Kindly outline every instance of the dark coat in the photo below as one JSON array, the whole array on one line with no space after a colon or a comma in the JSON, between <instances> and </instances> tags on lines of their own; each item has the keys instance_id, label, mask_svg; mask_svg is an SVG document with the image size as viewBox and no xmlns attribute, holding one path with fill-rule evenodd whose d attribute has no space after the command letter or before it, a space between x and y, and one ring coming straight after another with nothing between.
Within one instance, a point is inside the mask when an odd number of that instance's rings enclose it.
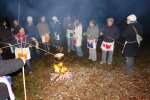
<instances>
[{"instance_id":1,"label":"dark coat","mask_svg":"<svg viewBox=\"0 0 150 100\"><path fill-rule=\"evenodd\" d=\"M134 57L138 55L139 50L139 46L138 42L135 41L137 41L136 38L136 34L133 28L133 25L135 27L139 35L142 36L143 34L143 30L141 25L137 22L136 23L130 24L123 33L122 36L124 39L125 37L125 41L132 42L134 43L127 43L124 47L123 54L128 57Z\"/></svg>"},{"instance_id":2,"label":"dark coat","mask_svg":"<svg viewBox=\"0 0 150 100\"><path fill-rule=\"evenodd\" d=\"M113 42L119 38L120 34L119 28L116 26L114 25L110 27L109 26L105 26L102 30L102 32L104 35L104 39L102 39L106 42Z\"/></svg>"},{"instance_id":3,"label":"dark coat","mask_svg":"<svg viewBox=\"0 0 150 100\"><path fill-rule=\"evenodd\" d=\"M22 60L18 58L19 59L2 60L0 60L0 76L4 76L12 73L15 72L24 66L24 64Z\"/></svg>"},{"instance_id":4,"label":"dark coat","mask_svg":"<svg viewBox=\"0 0 150 100\"><path fill-rule=\"evenodd\" d=\"M34 25L28 26L30 25L25 25L25 29L27 33L29 36L29 38L32 38L35 37L33 38L38 39L40 35L39 34L36 26Z\"/></svg>"}]
</instances>

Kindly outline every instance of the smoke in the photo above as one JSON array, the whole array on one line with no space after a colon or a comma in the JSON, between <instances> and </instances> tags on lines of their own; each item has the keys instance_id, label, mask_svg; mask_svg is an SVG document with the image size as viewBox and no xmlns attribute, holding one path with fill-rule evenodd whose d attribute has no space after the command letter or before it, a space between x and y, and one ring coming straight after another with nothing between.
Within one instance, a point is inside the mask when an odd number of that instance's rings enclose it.
<instances>
[{"instance_id":1,"label":"smoke","mask_svg":"<svg viewBox=\"0 0 150 100\"><path fill-rule=\"evenodd\" d=\"M136 14L139 19L140 20L144 20L141 18L149 19L146 16L149 11L149 8L150 4L148 1L138 0L94 0L20 0L21 8L20 18L22 23L25 23L26 21L26 17L29 16L33 16L36 23L37 21L38 23L39 17L40 15L44 15L46 16L48 20L50 20L52 16L56 16L61 20L66 16L72 16L79 19L86 25L87 25L90 19L94 19L97 20L100 25L104 25L105 24L105 20L109 17L111 17L115 18L117 23L125 23L126 18L128 15L133 13ZM3 0L0 2L6 2L4 3L5 5L7 14L4 15L14 18L17 18L18 10L18 6L19 0Z\"/></svg>"}]
</instances>

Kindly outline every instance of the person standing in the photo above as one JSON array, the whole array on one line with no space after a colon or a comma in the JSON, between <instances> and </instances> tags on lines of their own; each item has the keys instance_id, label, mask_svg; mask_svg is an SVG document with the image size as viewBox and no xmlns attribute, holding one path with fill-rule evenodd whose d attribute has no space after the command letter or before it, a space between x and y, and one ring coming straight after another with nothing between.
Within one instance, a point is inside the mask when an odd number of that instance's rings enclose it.
<instances>
[{"instance_id":1,"label":"person standing","mask_svg":"<svg viewBox=\"0 0 150 100\"><path fill-rule=\"evenodd\" d=\"M74 51L73 39L74 29L74 23L73 19L69 16L68 16L66 21L67 23L66 22L67 28L66 26L67 30L66 36L68 48L68 53L70 53L72 49Z\"/></svg>"},{"instance_id":2,"label":"person standing","mask_svg":"<svg viewBox=\"0 0 150 100\"><path fill-rule=\"evenodd\" d=\"M112 18L108 18L107 20L107 24L102 30L100 33L100 36L104 35L103 36L104 38L102 44L101 43L102 55L102 62L101 60L100 64L105 64L107 61L108 65L112 65L113 58L114 46L115 40L117 40L119 38L120 34L118 27L115 25L114 24L114 19ZM108 54L109 52L108 61L106 60L107 54L107 52Z\"/></svg>"},{"instance_id":3,"label":"person standing","mask_svg":"<svg viewBox=\"0 0 150 100\"><path fill-rule=\"evenodd\" d=\"M138 56L139 49L140 45L140 41L138 40L137 35L139 35L142 39L143 31L142 26L137 22L137 18L136 15L132 14L128 16L127 19L127 23L128 25L126 29L123 33L122 36L125 40L124 48L123 48L122 52L126 59L125 70L127 75L128 74L132 74L134 71L134 60L136 56Z\"/></svg>"},{"instance_id":4,"label":"person standing","mask_svg":"<svg viewBox=\"0 0 150 100\"><path fill-rule=\"evenodd\" d=\"M37 28L42 40L43 46L45 51L49 51L48 45L50 38L50 30L47 23L46 24L46 20L45 16L41 16L41 20L39 24L38 22ZM47 55L47 53L44 54Z\"/></svg>"},{"instance_id":5,"label":"person standing","mask_svg":"<svg viewBox=\"0 0 150 100\"><path fill-rule=\"evenodd\" d=\"M63 52L62 41L62 27L60 22L56 16L54 16L52 17L52 21L51 25L52 23L52 27L54 34L55 40L57 43L57 47L58 45L57 50L57 51L62 52Z\"/></svg>"},{"instance_id":6,"label":"person standing","mask_svg":"<svg viewBox=\"0 0 150 100\"><path fill-rule=\"evenodd\" d=\"M83 35L87 36L87 45L89 49L89 60L96 61L97 59L97 55L96 48L98 40L99 35L99 31L98 24L96 24L95 20L91 20L89 24L89 26L87 30L88 31L83 34Z\"/></svg>"},{"instance_id":7,"label":"person standing","mask_svg":"<svg viewBox=\"0 0 150 100\"><path fill-rule=\"evenodd\" d=\"M2 55L1 55L3 51L0 49L0 60L2 60Z\"/></svg>"},{"instance_id":8,"label":"person standing","mask_svg":"<svg viewBox=\"0 0 150 100\"><path fill-rule=\"evenodd\" d=\"M18 30L20 26L18 20L16 19L13 20L13 25L11 29L11 31L13 35L13 36L17 34L18 34L19 30Z\"/></svg>"},{"instance_id":9,"label":"person standing","mask_svg":"<svg viewBox=\"0 0 150 100\"><path fill-rule=\"evenodd\" d=\"M81 45L82 47L82 24L78 21L80 20L75 20L75 27L73 39L73 44L75 45L77 54L79 57L83 57L83 53L82 49Z\"/></svg>"},{"instance_id":10,"label":"person standing","mask_svg":"<svg viewBox=\"0 0 150 100\"><path fill-rule=\"evenodd\" d=\"M13 35L12 37L11 31L8 27L7 21L5 20L3 20L2 25L0 28L0 35L1 41L4 45L2 46L10 46L10 45L13 41ZM14 57L14 55L12 51L11 53L11 48L7 48L3 49L3 58L6 59L13 59Z\"/></svg>"},{"instance_id":11,"label":"person standing","mask_svg":"<svg viewBox=\"0 0 150 100\"><path fill-rule=\"evenodd\" d=\"M33 59L40 59L40 52L37 46L37 48L35 47L36 45L37 44L33 41L36 40L36 42L39 38L39 35L37 29L38 28L34 25L33 20L34 19L30 16L28 16L27 19L27 24L25 25L25 29L28 35L29 35L29 39L33 40L32 41L31 43L33 43L31 44L35 46L33 47L34 46L30 47L31 57Z\"/></svg>"}]
</instances>

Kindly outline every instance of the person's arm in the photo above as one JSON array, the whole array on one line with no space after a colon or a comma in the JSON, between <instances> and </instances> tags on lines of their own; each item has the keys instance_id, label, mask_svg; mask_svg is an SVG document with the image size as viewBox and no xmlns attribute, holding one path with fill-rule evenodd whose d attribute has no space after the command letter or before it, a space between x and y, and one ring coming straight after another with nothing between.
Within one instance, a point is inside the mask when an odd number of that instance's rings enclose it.
<instances>
[{"instance_id":1,"label":"person's arm","mask_svg":"<svg viewBox=\"0 0 150 100\"><path fill-rule=\"evenodd\" d=\"M0 76L6 76L4 75L10 74L17 71L18 70L24 66L25 60L19 58L17 59L4 60L0 60Z\"/></svg>"}]
</instances>

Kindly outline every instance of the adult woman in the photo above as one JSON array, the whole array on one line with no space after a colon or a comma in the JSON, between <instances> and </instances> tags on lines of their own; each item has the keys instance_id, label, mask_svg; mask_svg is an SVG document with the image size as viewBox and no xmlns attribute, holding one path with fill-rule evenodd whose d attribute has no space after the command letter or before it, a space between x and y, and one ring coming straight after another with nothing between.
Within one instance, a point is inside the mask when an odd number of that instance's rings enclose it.
<instances>
[{"instance_id":1,"label":"adult woman","mask_svg":"<svg viewBox=\"0 0 150 100\"><path fill-rule=\"evenodd\" d=\"M133 71L134 59L138 54L139 49L140 45L137 39L137 35L138 33L141 37L143 33L142 27L137 21L137 17L133 14L127 17L127 22L128 26L124 32L123 31L122 37L126 38L125 39L125 42L124 47L122 52L124 55L126 59L125 72L126 70L127 74L131 74L134 70Z\"/></svg>"}]
</instances>

